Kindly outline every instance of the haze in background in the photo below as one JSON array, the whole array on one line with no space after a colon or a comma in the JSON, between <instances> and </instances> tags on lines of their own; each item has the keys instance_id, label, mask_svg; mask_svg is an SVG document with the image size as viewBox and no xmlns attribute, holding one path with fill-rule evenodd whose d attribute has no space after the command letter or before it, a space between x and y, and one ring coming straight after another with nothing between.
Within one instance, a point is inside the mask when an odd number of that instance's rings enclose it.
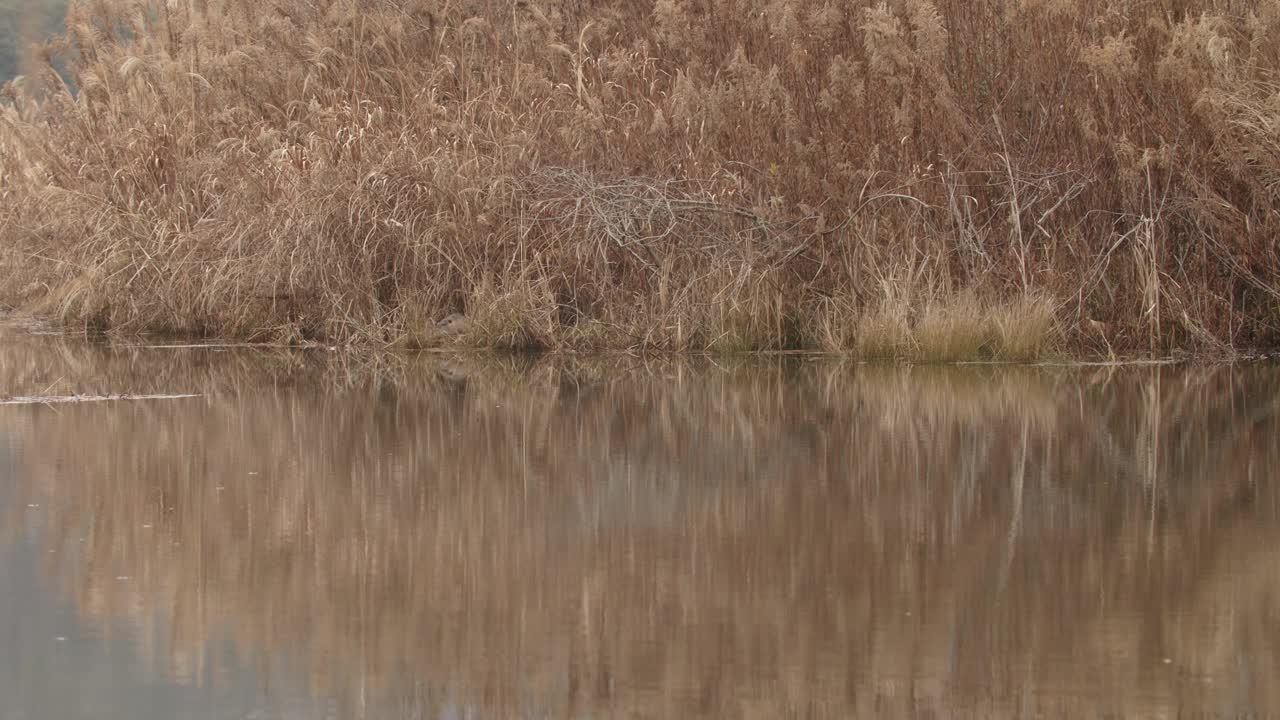
<instances>
[{"instance_id":1,"label":"haze in background","mask_svg":"<svg viewBox=\"0 0 1280 720\"><path fill-rule=\"evenodd\" d=\"M0 85L18 75L29 72L30 51L29 44L47 39L61 30L67 7L67 0L0 0Z\"/></svg>"}]
</instances>

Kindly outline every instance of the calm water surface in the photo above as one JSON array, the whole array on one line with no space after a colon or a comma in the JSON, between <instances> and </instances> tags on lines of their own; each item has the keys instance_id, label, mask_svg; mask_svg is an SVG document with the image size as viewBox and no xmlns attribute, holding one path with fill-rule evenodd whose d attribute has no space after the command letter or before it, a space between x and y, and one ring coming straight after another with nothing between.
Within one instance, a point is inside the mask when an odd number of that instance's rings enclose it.
<instances>
[{"instance_id":1,"label":"calm water surface","mask_svg":"<svg viewBox=\"0 0 1280 720\"><path fill-rule=\"evenodd\" d=\"M812 360L712 361L449 359L434 355L364 359L339 354L109 346L0 328L0 396L195 393L197 398L0 406L0 718L509 718L1242 716L1280 714L1280 368L1263 366L1168 368L891 368Z\"/></svg>"}]
</instances>

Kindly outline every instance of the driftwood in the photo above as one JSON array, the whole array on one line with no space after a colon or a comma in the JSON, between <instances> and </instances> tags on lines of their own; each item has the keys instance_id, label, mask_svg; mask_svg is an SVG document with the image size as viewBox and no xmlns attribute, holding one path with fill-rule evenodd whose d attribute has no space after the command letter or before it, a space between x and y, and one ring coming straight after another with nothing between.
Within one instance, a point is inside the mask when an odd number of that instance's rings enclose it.
<instances>
[{"instance_id":1,"label":"driftwood","mask_svg":"<svg viewBox=\"0 0 1280 720\"><path fill-rule=\"evenodd\" d=\"M201 397L197 394L169 394L147 395L114 394L116 395L78 395L56 396L23 396L0 398L0 405L36 405L60 403L70 403L135 400L156 400L179 399Z\"/></svg>"}]
</instances>

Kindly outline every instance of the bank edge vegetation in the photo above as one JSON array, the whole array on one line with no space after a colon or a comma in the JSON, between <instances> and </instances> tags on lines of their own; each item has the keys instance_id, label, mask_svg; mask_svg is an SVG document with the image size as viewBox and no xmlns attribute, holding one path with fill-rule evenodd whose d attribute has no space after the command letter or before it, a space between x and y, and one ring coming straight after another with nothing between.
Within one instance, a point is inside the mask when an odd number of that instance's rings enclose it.
<instances>
[{"instance_id":1,"label":"bank edge vegetation","mask_svg":"<svg viewBox=\"0 0 1280 720\"><path fill-rule=\"evenodd\" d=\"M66 36L37 49L44 59L71 58L72 93L51 69L10 83L0 124L0 295L12 306L112 330L295 341L419 346L445 342L498 348L703 350L820 349L899 359L1033 358L1046 353L1228 353L1280 343L1280 219L1280 5L1236 0L638 0L627 2L568 0L270 0L92 0L71 5ZM436 323L453 312L465 315L444 338Z\"/></svg>"}]
</instances>

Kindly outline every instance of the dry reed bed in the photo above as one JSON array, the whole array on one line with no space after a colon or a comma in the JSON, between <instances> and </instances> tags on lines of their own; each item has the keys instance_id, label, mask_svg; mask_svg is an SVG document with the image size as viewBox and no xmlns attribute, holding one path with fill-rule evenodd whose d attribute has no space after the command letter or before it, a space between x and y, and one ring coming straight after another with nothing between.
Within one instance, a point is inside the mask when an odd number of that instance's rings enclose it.
<instances>
[{"instance_id":1,"label":"dry reed bed","mask_svg":"<svg viewBox=\"0 0 1280 720\"><path fill-rule=\"evenodd\" d=\"M427 714L441 689L486 713L665 717L889 714L970 710L986 717L1063 709L1083 692L1120 715L1218 712L1237 702L1273 709L1277 582L1268 514L1277 490L1256 473L1278 462L1276 380L1265 368L1094 370L895 369L793 361L760 364L609 361L454 360L410 359L402 367L342 368L311 362L263 369L235 353L188 352L163 358L96 349L71 351L68 363L43 353L8 353L30 365L29 383L76 361L137 392L177 384L206 397L182 403L8 409L0 416L17 435L23 462L13 504L38 503L47 567L92 624L151 638L151 651L181 676L219 661L206 644L228 627L243 656L311 668L315 692L334 695L358 714L357 687L377 709L412 707ZM321 393L307 384L322 377L346 379Z\"/></svg>"},{"instance_id":2,"label":"dry reed bed","mask_svg":"<svg viewBox=\"0 0 1280 720\"><path fill-rule=\"evenodd\" d=\"M74 97L47 71L14 82L0 116L0 297L57 317L114 329L279 340L435 344L434 321L460 310L473 320L461 343L491 347L640 347L680 350L810 347L910 358L1035 357L1051 344L1072 353L1207 351L1275 347L1280 336L1280 257L1275 230L1280 13L1271 4L1231 0L852 0L670 0L585 4L573 0L432 2L86 0L72 6L67 37L40 50L73 56Z\"/></svg>"}]
</instances>

